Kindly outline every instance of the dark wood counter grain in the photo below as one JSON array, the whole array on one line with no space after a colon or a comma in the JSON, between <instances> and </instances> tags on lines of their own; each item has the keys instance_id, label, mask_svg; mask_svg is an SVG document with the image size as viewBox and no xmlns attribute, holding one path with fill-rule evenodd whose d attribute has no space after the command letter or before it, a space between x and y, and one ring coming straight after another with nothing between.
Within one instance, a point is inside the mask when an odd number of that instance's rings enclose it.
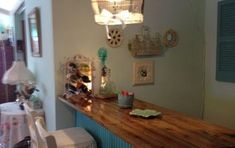
<instances>
[{"instance_id":1,"label":"dark wood counter grain","mask_svg":"<svg viewBox=\"0 0 235 148\"><path fill-rule=\"evenodd\" d=\"M117 99L114 98L105 100L99 99L94 99L92 104L88 104L82 101L80 103L74 104L62 98L58 98L63 102L89 117L110 131L135 147L171 147L175 148L192 147L206 147L210 148L223 147L235 147L235 131L233 130L222 127L208 123L199 119L193 118L171 110L135 99L133 108L148 109L153 109L162 112L162 116L160 117L149 119L145 119L137 117L130 116L129 113L132 109L124 109L120 108L117 104Z\"/></svg>"}]
</instances>

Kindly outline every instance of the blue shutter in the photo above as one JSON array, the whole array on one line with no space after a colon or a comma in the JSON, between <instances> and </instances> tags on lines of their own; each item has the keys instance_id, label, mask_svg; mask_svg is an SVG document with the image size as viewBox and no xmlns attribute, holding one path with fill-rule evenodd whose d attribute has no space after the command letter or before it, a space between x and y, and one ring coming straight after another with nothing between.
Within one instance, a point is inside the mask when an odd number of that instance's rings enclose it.
<instances>
[{"instance_id":1,"label":"blue shutter","mask_svg":"<svg viewBox=\"0 0 235 148\"><path fill-rule=\"evenodd\" d=\"M220 81L231 82L235 82L235 0L226 0L218 2L218 18L217 47L217 55L216 74L216 80Z\"/></svg>"}]
</instances>

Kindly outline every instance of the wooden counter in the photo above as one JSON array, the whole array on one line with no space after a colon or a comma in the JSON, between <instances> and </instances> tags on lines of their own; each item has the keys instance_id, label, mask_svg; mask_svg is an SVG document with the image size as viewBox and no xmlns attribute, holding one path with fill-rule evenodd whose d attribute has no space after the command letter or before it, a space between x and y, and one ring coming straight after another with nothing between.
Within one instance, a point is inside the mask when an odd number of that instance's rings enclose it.
<instances>
[{"instance_id":1,"label":"wooden counter","mask_svg":"<svg viewBox=\"0 0 235 148\"><path fill-rule=\"evenodd\" d=\"M73 104L62 98L58 98L63 102L67 104L90 118L114 134L133 146L134 147L150 147L154 148L159 147L171 147L175 148L180 147L180 148L187 147L206 147L210 148L223 147L235 147L235 131L218 126L210 124L202 120L189 117L177 112L155 105L138 100L135 100L133 108L148 109L153 109L162 112L162 116L160 117L149 119L145 119L137 117L130 116L129 113L132 109L121 109L117 104L117 99L107 99L109 100L94 99L92 104L88 105L87 103L81 102L78 104Z\"/></svg>"}]
</instances>

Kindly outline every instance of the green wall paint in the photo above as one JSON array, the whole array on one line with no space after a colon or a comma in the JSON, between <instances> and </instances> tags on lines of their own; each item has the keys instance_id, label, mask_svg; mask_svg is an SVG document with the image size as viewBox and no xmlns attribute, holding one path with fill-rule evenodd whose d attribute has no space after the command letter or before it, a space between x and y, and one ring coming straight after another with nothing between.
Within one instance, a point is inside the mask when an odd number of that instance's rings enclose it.
<instances>
[{"instance_id":1,"label":"green wall paint","mask_svg":"<svg viewBox=\"0 0 235 148\"><path fill-rule=\"evenodd\" d=\"M157 31L163 33L165 29L172 28L179 32L180 40L179 44L176 48L170 49L161 57L155 57L144 59L136 59L132 57L127 49L127 41L139 32L141 25L128 25L124 32L125 40L122 46L116 49L109 48L106 44L105 39L105 28L94 23L92 9L88 0L70 0L69 2L64 0L54 0L50 1L46 0L38 1L34 1L26 0L26 15L36 6L40 6L42 13L42 24L43 54L43 58L34 58L29 54L28 57L30 70L33 70L37 78L41 96L44 102L44 106L46 113L47 123L50 130L66 127L74 125L74 112L60 102L56 102L56 95L63 93L63 77L59 70L61 64L64 60L64 56L71 56L79 53L87 56L94 57L98 60L96 55L98 48L104 46L108 48L109 56L107 65L112 69L112 80L116 82L117 88L122 89L127 89L135 92L137 98L179 111L194 116L201 117L203 113L204 99L204 89L206 91L205 98L204 119L211 122L234 128L235 122L235 113L234 109L235 103L235 85L231 83L223 83L215 81L216 33L217 2L213 0L207 0L205 5L203 0L182 0L178 1L172 0L150 0L146 1L145 10L145 19L144 24L149 26L153 33ZM155 60L155 85L132 87L132 62L139 60L149 60ZM204 20L205 20L206 50L204 55ZM30 54L29 38L27 33L27 41L28 52ZM204 81L204 56L205 58L205 84ZM204 6L206 6L206 14L204 17ZM25 30L28 32L28 25Z\"/></svg>"},{"instance_id":2,"label":"green wall paint","mask_svg":"<svg viewBox=\"0 0 235 148\"><path fill-rule=\"evenodd\" d=\"M42 57L38 58L39 57L32 57L31 52L31 50L29 34L28 20L26 18L27 51L28 67L32 70L36 77L38 86L40 97L43 101L43 105L45 112L46 116L45 114L48 129L50 130L54 130L56 129L55 110L55 101L56 97L55 92L55 76L54 71L55 67L54 58L53 35L52 20L52 1L50 0L41 0L39 1L25 0L25 6L26 8L25 12L26 16L36 7L40 7L41 19L41 24L42 46Z\"/></svg>"},{"instance_id":3,"label":"green wall paint","mask_svg":"<svg viewBox=\"0 0 235 148\"><path fill-rule=\"evenodd\" d=\"M61 94L63 91L63 76L59 71L60 65L64 60L64 56L72 56L76 54L82 54L86 56L93 57L98 63L97 50L101 47L107 47L109 55L107 61L107 66L111 68L111 72L112 80L115 82L118 89L126 89L135 92L136 97L143 100L182 112L192 116L202 117L204 99L203 101L204 82L203 84L204 66L203 58L204 40L203 36L204 28L204 0L192 0L194 1L182 0L178 1L172 0L147 0L145 3L145 11L144 24L151 28L152 33L157 32L164 33L165 30L172 28L178 32L180 41L177 47L170 49L161 57L143 58L137 59L132 57L128 50L127 45L128 40L134 37L136 33L140 33L141 24L137 25L128 25L124 32L125 41L121 47L114 49L107 46L105 39L105 30L104 26L97 25L94 21L93 14L90 1L86 0L70 0L69 2L64 0L53 0L53 22L54 48L55 62L56 94ZM143 86L132 86L132 62L140 60L155 60L155 84ZM61 103L56 103L57 123L57 128L62 128L74 123L73 119L73 114Z\"/></svg>"},{"instance_id":4,"label":"green wall paint","mask_svg":"<svg viewBox=\"0 0 235 148\"><path fill-rule=\"evenodd\" d=\"M206 63L205 72L205 86L206 90L205 95L205 100L204 119L207 121L225 126L235 129L235 83L231 83L221 82L215 80L216 64L216 50L217 38L216 40L217 34L217 2L220 0L206 0L205 26L206 48L206 54L205 59Z\"/></svg>"},{"instance_id":5,"label":"green wall paint","mask_svg":"<svg viewBox=\"0 0 235 148\"><path fill-rule=\"evenodd\" d=\"M12 22L11 21L11 16L9 15L3 14L5 13L0 12L0 32L5 31L6 26L7 27L11 27Z\"/></svg>"}]
</instances>

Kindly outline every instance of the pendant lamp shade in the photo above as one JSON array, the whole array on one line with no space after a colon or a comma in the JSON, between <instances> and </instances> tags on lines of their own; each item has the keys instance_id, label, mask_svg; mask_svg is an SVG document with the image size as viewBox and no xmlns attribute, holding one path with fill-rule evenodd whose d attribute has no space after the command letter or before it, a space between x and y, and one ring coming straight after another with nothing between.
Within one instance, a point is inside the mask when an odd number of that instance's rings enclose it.
<instances>
[{"instance_id":1,"label":"pendant lamp shade","mask_svg":"<svg viewBox=\"0 0 235 148\"><path fill-rule=\"evenodd\" d=\"M144 18L143 17L144 0L91 0L92 6L94 13L95 22L101 25L118 25L131 24L142 23Z\"/></svg>"},{"instance_id":2,"label":"pendant lamp shade","mask_svg":"<svg viewBox=\"0 0 235 148\"><path fill-rule=\"evenodd\" d=\"M32 72L26 68L25 63L22 61L14 61L12 66L5 72L3 77L2 79L2 83L5 84L16 85L22 83L29 82L29 81L33 83L34 81L34 77Z\"/></svg>"}]
</instances>

